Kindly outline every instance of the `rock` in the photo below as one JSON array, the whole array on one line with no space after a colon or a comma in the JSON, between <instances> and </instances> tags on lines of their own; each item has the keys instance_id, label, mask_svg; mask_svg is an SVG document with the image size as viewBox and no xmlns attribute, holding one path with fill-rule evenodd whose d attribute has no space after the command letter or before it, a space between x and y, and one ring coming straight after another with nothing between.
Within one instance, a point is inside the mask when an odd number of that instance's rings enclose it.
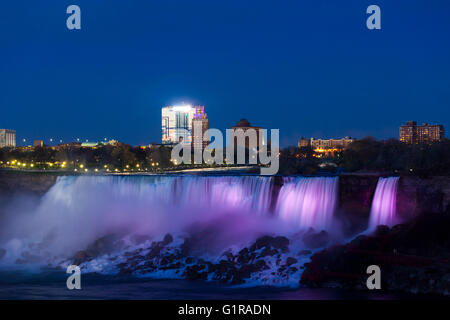
<instances>
[{"instance_id":1,"label":"rock","mask_svg":"<svg viewBox=\"0 0 450 320\"><path fill-rule=\"evenodd\" d=\"M194 262L194 258L190 257L188 257L187 259L186 257L185 263L188 264L193 264Z\"/></svg>"},{"instance_id":2,"label":"rock","mask_svg":"<svg viewBox=\"0 0 450 320\"><path fill-rule=\"evenodd\" d=\"M270 246L270 245L274 238L270 236L264 236L259 238L255 241L255 242L250 248L251 251L253 251L266 247Z\"/></svg>"},{"instance_id":3,"label":"rock","mask_svg":"<svg viewBox=\"0 0 450 320\"><path fill-rule=\"evenodd\" d=\"M384 225L378 225L374 233L375 236L384 236L388 234L390 230L388 226Z\"/></svg>"},{"instance_id":4,"label":"rock","mask_svg":"<svg viewBox=\"0 0 450 320\"><path fill-rule=\"evenodd\" d=\"M294 267L290 267L288 270L288 271L290 274L294 273L298 271L298 268Z\"/></svg>"},{"instance_id":5,"label":"rock","mask_svg":"<svg viewBox=\"0 0 450 320\"><path fill-rule=\"evenodd\" d=\"M231 251L227 251L221 255L226 257L228 261L234 261L234 256Z\"/></svg>"},{"instance_id":6,"label":"rock","mask_svg":"<svg viewBox=\"0 0 450 320\"><path fill-rule=\"evenodd\" d=\"M123 247L123 241L120 241L116 235L111 234L105 236L98 239L88 246L86 250L87 254L93 257L97 257L106 254L108 254Z\"/></svg>"},{"instance_id":7,"label":"rock","mask_svg":"<svg viewBox=\"0 0 450 320\"><path fill-rule=\"evenodd\" d=\"M189 280L206 280L208 273L205 271L201 271L205 269L205 266L203 265L195 265L193 266L187 267L184 273L184 276Z\"/></svg>"},{"instance_id":8,"label":"rock","mask_svg":"<svg viewBox=\"0 0 450 320\"><path fill-rule=\"evenodd\" d=\"M273 249L269 247L265 247L261 252L259 255L257 255L258 258L262 258L268 256L274 256L279 252L275 249Z\"/></svg>"},{"instance_id":9,"label":"rock","mask_svg":"<svg viewBox=\"0 0 450 320\"><path fill-rule=\"evenodd\" d=\"M150 251L146 256L147 259L152 259L160 256L161 251L164 247L162 244L162 242L153 242L150 248Z\"/></svg>"},{"instance_id":10,"label":"rock","mask_svg":"<svg viewBox=\"0 0 450 320\"><path fill-rule=\"evenodd\" d=\"M283 251L283 252L287 252L288 251L289 241L290 240L285 237L281 236L274 237L270 236L264 236L257 239L254 244L250 247L250 251L255 251L262 248L270 248L279 249Z\"/></svg>"},{"instance_id":11,"label":"rock","mask_svg":"<svg viewBox=\"0 0 450 320\"><path fill-rule=\"evenodd\" d=\"M265 270L269 269L269 268L264 260L260 260L256 261L255 265L258 271Z\"/></svg>"},{"instance_id":12,"label":"rock","mask_svg":"<svg viewBox=\"0 0 450 320\"><path fill-rule=\"evenodd\" d=\"M79 251L73 256L72 261L73 259L73 264L78 266L84 262L89 260L93 257L86 252L87 251Z\"/></svg>"},{"instance_id":13,"label":"rock","mask_svg":"<svg viewBox=\"0 0 450 320\"><path fill-rule=\"evenodd\" d=\"M447 233L450 228L450 217L438 216L431 214L423 214L407 225L398 226L391 229L380 225L372 236L359 236L347 245L335 246L316 253L311 257L311 262L306 264L300 280L301 284L313 287L338 287L347 289L366 290L365 282L367 278L365 271L368 265L378 265L383 272L382 283L383 290L394 292L412 292L422 294L435 294L448 295L450 291L450 266L448 262L450 258L450 240Z\"/></svg>"},{"instance_id":14,"label":"rock","mask_svg":"<svg viewBox=\"0 0 450 320\"><path fill-rule=\"evenodd\" d=\"M31 194L41 196L45 194L55 183L57 179L57 175L47 174L40 174L20 172L5 171L1 170L0 173L0 194L3 196L11 196L15 194Z\"/></svg>"},{"instance_id":15,"label":"rock","mask_svg":"<svg viewBox=\"0 0 450 320\"><path fill-rule=\"evenodd\" d=\"M285 237L281 236L278 236L274 238L272 242L272 246L277 249L285 250L288 249L289 243L289 239Z\"/></svg>"},{"instance_id":16,"label":"rock","mask_svg":"<svg viewBox=\"0 0 450 320\"><path fill-rule=\"evenodd\" d=\"M292 257L288 257L286 261L286 265L289 266L298 262L298 260Z\"/></svg>"},{"instance_id":17,"label":"rock","mask_svg":"<svg viewBox=\"0 0 450 320\"><path fill-rule=\"evenodd\" d=\"M164 246L169 244L173 242L173 237L172 235L168 233L168 234L165 235L162 242L162 246L163 244Z\"/></svg>"},{"instance_id":18,"label":"rock","mask_svg":"<svg viewBox=\"0 0 450 320\"><path fill-rule=\"evenodd\" d=\"M172 264L162 267L158 268L161 270L179 269L182 267L182 266L180 262L175 262L177 263Z\"/></svg>"},{"instance_id":19,"label":"rock","mask_svg":"<svg viewBox=\"0 0 450 320\"><path fill-rule=\"evenodd\" d=\"M165 266L169 264L171 261L168 261L170 260L166 257L163 257L159 262L159 263L161 266Z\"/></svg>"},{"instance_id":20,"label":"rock","mask_svg":"<svg viewBox=\"0 0 450 320\"><path fill-rule=\"evenodd\" d=\"M322 231L318 233L308 232L304 235L302 239L304 243L308 248L313 249L317 248L324 247L328 244L329 240L329 236L327 232L326 231Z\"/></svg>"},{"instance_id":21,"label":"rock","mask_svg":"<svg viewBox=\"0 0 450 320\"><path fill-rule=\"evenodd\" d=\"M237 257L237 261L239 264L243 264L248 263L251 259L251 257L250 252L248 248L243 248L245 249L240 250Z\"/></svg>"},{"instance_id":22,"label":"rock","mask_svg":"<svg viewBox=\"0 0 450 320\"><path fill-rule=\"evenodd\" d=\"M305 250L307 249L299 251L297 255L299 256L308 255L312 253L312 251L310 250Z\"/></svg>"},{"instance_id":23,"label":"rock","mask_svg":"<svg viewBox=\"0 0 450 320\"><path fill-rule=\"evenodd\" d=\"M246 265L242 265L241 267L238 271L239 278L242 279L248 278L252 275L251 274L257 271L257 269L256 265L250 264L244 264Z\"/></svg>"},{"instance_id":24,"label":"rock","mask_svg":"<svg viewBox=\"0 0 450 320\"><path fill-rule=\"evenodd\" d=\"M192 253L193 249L193 240L190 238L185 238L183 243L181 246L181 254L184 256L186 256Z\"/></svg>"}]
</instances>

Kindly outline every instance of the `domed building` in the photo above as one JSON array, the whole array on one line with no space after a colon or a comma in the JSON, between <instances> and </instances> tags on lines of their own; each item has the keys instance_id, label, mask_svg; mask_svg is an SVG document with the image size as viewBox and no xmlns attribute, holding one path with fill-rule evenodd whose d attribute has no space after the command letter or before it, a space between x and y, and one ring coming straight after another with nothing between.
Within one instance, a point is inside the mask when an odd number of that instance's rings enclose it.
<instances>
[{"instance_id":1,"label":"domed building","mask_svg":"<svg viewBox=\"0 0 450 320\"><path fill-rule=\"evenodd\" d=\"M261 146L266 144L266 141L264 141L264 136L261 136L262 140L260 141L260 135L262 135L261 129L262 131L262 127L251 126L250 122L246 119L244 118L237 122L235 126L231 127L232 128L230 129L235 131L240 129L243 130L245 137L245 148L248 149L249 147L249 138L250 134L247 130L251 129L256 131L257 146L258 150ZM234 141L235 146L237 146L237 139L235 136Z\"/></svg>"},{"instance_id":2,"label":"domed building","mask_svg":"<svg viewBox=\"0 0 450 320\"><path fill-rule=\"evenodd\" d=\"M247 128L251 127L251 126L248 120L244 118L242 119L238 122L237 123L235 126L236 127L243 128Z\"/></svg>"}]
</instances>

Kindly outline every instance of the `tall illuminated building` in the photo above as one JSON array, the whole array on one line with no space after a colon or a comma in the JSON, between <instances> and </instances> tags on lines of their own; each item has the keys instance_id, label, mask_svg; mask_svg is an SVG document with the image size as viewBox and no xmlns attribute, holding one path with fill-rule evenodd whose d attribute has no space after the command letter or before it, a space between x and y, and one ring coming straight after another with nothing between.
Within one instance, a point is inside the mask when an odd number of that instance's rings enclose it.
<instances>
[{"instance_id":1,"label":"tall illuminated building","mask_svg":"<svg viewBox=\"0 0 450 320\"><path fill-rule=\"evenodd\" d=\"M188 105L183 104L176 106L167 106L162 108L162 144L176 144L180 143L185 144L192 144L192 120L196 111L195 107Z\"/></svg>"},{"instance_id":2,"label":"tall illuminated building","mask_svg":"<svg viewBox=\"0 0 450 320\"><path fill-rule=\"evenodd\" d=\"M7 147L16 147L16 131L14 130L4 129L0 129L0 148Z\"/></svg>"},{"instance_id":3,"label":"tall illuminated building","mask_svg":"<svg viewBox=\"0 0 450 320\"><path fill-rule=\"evenodd\" d=\"M193 149L200 149L202 150L206 148L209 143L209 138L206 134L206 132L209 128L209 122L206 112L205 114L204 106L196 106L195 109L196 111L193 118L192 123L192 145Z\"/></svg>"}]
</instances>

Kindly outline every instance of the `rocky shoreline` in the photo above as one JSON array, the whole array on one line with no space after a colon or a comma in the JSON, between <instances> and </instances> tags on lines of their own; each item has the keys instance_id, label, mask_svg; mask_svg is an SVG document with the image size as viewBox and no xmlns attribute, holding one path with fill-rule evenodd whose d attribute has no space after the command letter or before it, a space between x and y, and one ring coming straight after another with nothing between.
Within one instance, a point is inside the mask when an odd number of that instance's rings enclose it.
<instances>
[{"instance_id":1,"label":"rocky shoreline","mask_svg":"<svg viewBox=\"0 0 450 320\"><path fill-rule=\"evenodd\" d=\"M309 260L310 250L300 250L296 252L290 245L290 240L282 236L262 236L248 246L244 247L238 251L227 250L218 257L209 259L196 254L198 248L194 238L190 237L183 239L179 238L175 239L171 234L167 234L161 241L146 241L137 249L125 249L118 255L110 254L112 249L125 244L113 236L107 236L97 240L85 250L77 252L71 260L73 264L79 265L86 270L93 271L92 265L104 264L101 259L112 260L115 267L111 270L118 275L143 276L158 276L194 280L215 281L223 284L236 285L252 282L260 284L275 285L289 285L289 279L294 285L299 276L304 263ZM103 255L99 262L98 258Z\"/></svg>"},{"instance_id":2,"label":"rocky shoreline","mask_svg":"<svg viewBox=\"0 0 450 320\"><path fill-rule=\"evenodd\" d=\"M358 236L345 245L335 245L313 253L314 248L326 246L329 240L326 233L310 231L302 235L301 240L304 246L310 249L294 251L292 244L294 240L281 236L262 236L252 243L236 252L226 251L216 260L210 260L196 256L195 238L174 239L169 233L160 241L147 241L145 245L136 250L124 251L122 259L117 261L115 273L123 275L169 274L173 277L191 280L216 281L222 283L235 285L249 282L272 285L297 282L300 286L311 287L336 288L351 290L367 290L366 283L368 276L365 271L369 265L377 265L381 268L382 291L450 296L450 238L448 232L450 225L450 216L442 214L423 214L410 223L398 225L391 228L380 226L371 234ZM105 237L96 241L84 251L80 251L71 259L74 264L88 264L98 256L106 254L121 241L112 237Z\"/></svg>"},{"instance_id":3,"label":"rocky shoreline","mask_svg":"<svg viewBox=\"0 0 450 320\"><path fill-rule=\"evenodd\" d=\"M420 216L411 223L392 227L380 226L371 235L360 235L345 245L333 245L314 253L314 248L326 246L328 239L326 233L310 231L302 235L301 242L310 249L296 250L292 244L296 241L282 236L262 236L252 243L235 252L227 250L217 259L201 258L195 254L196 250L193 238L176 239L168 233L161 241L147 241L138 249L122 251L121 256L106 255L122 241L110 236L99 239L83 251L79 251L71 260L73 264L79 264L87 270L94 271L90 266L100 256L105 255L115 263L114 273L119 275L138 276L153 276L205 281L211 281L231 285L248 284L332 288L367 291L366 281L369 276L366 272L368 265L378 265L381 270L382 292L397 293L406 293L450 296L450 238L448 232L450 225L450 216L429 214Z\"/></svg>"},{"instance_id":4,"label":"rocky shoreline","mask_svg":"<svg viewBox=\"0 0 450 320\"><path fill-rule=\"evenodd\" d=\"M323 250L313 255L310 262L305 264L305 270L302 274L300 284L309 287L318 287L337 288L357 290L367 290L366 283L368 276L365 271L369 265L378 265L381 270L381 289L387 292L402 292L418 294L432 294L450 296L450 239L448 232L450 225L450 216L441 214L422 214L409 224L397 225L390 229L385 226L379 226L373 234L358 236L348 244L331 247Z\"/></svg>"}]
</instances>

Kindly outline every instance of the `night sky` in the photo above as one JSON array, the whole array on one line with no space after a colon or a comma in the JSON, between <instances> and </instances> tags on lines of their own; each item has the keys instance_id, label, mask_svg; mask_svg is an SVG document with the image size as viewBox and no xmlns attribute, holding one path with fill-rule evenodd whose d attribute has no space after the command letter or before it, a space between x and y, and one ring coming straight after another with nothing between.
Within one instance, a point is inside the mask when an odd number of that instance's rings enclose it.
<instances>
[{"instance_id":1,"label":"night sky","mask_svg":"<svg viewBox=\"0 0 450 320\"><path fill-rule=\"evenodd\" d=\"M450 131L450 0L346 0L270 1L226 0L166 0L154 1L132 0L57 0L35 1L8 0L0 3L0 128L16 129L18 144L26 137L28 145L34 139L74 141L77 137L91 141L112 138L135 145L161 141L161 107L182 102L205 105L210 121L210 127L221 129L229 128L242 118L247 118L253 125L280 129L281 146L294 145L301 136L310 137L374 136L378 138L398 137L398 126L409 120L442 124ZM82 14L82 30L74 31L66 29L66 7L72 4L80 5ZM382 30L369 31L366 27L366 7L374 3L381 7Z\"/></svg>"}]
</instances>

